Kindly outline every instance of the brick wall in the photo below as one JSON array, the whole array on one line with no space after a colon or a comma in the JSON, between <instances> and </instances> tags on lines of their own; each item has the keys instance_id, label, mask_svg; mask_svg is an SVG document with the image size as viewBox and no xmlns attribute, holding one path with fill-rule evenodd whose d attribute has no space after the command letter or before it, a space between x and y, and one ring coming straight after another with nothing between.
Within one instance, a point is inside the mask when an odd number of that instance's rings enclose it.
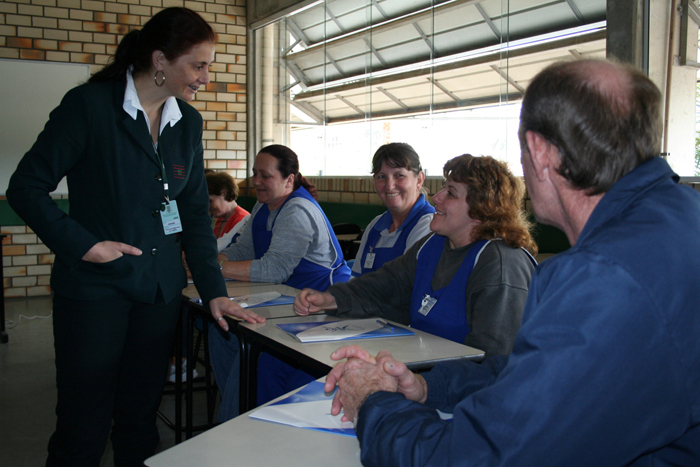
<instances>
[{"instance_id":1,"label":"brick wall","mask_svg":"<svg viewBox=\"0 0 700 467\"><path fill-rule=\"evenodd\" d=\"M114 52L121 38L133 28L138 28L162 8L174 6L189 8L196 11L210 23L219 36L215 60L211 68L211 83L197 93L197 99L191 104L202 113L204 121L204 155L207 168L227 171L235 178L242 179L246 177L247 124L246 103L246 0L122 0L104 1L82 0L0 0L0 58L79 63L90 64L92 73L100 70ZM6 297L51 294L47 283L54 257L30 229L23 226L3 227L1 232L9 236L3 240L4 293Z\"/></svg>"},{"instance_id":2,"label":"brick wall","mask_svg":"<svg viewBox=\"0 0 700 467\"><path fill-rule=\"evenodd\" d=\"M374 182L372 176L366 176L362 177L306 177L309 182L315 185L318 192L319 201L361 204L382 204L381 200L374 189ZM424 183L423 187L428 196L428 200L442 188L443 182L442 178L427 178Z\"/></svg>"}]
</instances>

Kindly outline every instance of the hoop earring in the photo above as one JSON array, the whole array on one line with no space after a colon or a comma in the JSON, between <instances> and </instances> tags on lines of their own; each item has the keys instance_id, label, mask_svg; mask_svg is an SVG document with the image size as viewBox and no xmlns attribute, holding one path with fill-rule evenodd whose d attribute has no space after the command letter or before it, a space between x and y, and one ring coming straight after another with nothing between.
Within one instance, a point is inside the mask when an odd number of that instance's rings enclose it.
<instances>
[{"instance_id":1,"label":"hoop earring","mask_svg":"<svg viewBox=\"0 0 700 467\"><path fill-rule=\"evenodd\" d=\"M160 70L156 70L154 77L154 81L156 85L156 86L160 87L163 86L166 77L165 76L164 72ZM162 74L162 80L159 84L158 79L158 75L159 73Z\"/></svg>"}]
</instances>

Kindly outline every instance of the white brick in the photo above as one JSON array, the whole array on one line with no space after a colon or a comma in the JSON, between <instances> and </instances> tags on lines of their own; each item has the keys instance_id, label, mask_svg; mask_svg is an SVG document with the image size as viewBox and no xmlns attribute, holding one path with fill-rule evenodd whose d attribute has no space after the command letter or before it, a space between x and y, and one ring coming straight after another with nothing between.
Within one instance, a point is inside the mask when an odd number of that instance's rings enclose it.
<instances>
[{"instance_id":1,"label":"white brick","mask_svg":"<svg viewBox=\"0 0 700 467\"><path fill-rule=\"evenodd\" d=\"M35 286L37 283L37 278L34 276L26 276L24 277L16 277L12 278L12 287L26 287Z\"/></svg>"},{"instance_id":2,"label":"white brick","mask_svg":"<svg viewBox=\"0 0 700 467\"><path fill-rule=\"evenodd\" d=\"M3 270L3 274L5 278L10 277L26 276L27 275L27 271L26 267L4 267Z\"/></svg>"},{"instance_id":3,"label":"white brick","mask_svg":"<svg viewBox=\"0 0 700 467\"><path fill-rule=\"evenodd\" d=\"M27 290L27 296L47 296L51 295L51 288L48 286L38 286L34 287L28 287Z\"/></svg>"},{"instance_id":4,"label":"white brick","mask_svg":"<svg viewBox=\"0 0 700 467\"><path fill-rule=\"evenodd\" d=\"M28 255L26 256L14 256L12 257L13 261L13 266L17 266L36 265L38 261L37 260L37 256L35 255Z\"/></svg>"},{"instance_id":5,"label":"white brick","mask_svg":"<svg viewBox=\"0 0 700 467\"><path fill-rule=\"evenodd\" d=\"M26 229L25 226L3 226L1 229L1 233L4 234L22 234L26 233Z\"/></svg>"},{"instance_id":6,"label":"white brick","mask_svg":"<svg viewBox=\"0 0 700 467\"><path fill-rule=\"evenodd\" d=\"M12 237L12 244L35 244L38 242L38 238L36 234L13 234Z\"/></svg>"},{"instance_id":7,"label":"white brick","mask_svg":"<svg viewBox=\"0 0 700 467\"><path fill-rule=\"evenodd\" d=\"M28 266L27 269L27 275L33 275L37 276L40 275L46 275L51 273L51 266L49 265L39 265L37 266Z\"/></svg>"},{"instance_id":8,"label":"white brick","mask_svg":"<svg viewBox=\"0 0 700 467\"><path fill-rule=\"evenodd\" d=\"M4 290L4 297L8 298L13 297L26 297L26 289L24 288L8 288Z\"/></svg>"},{"instance_id":9,"label":"white brick","mask_svg":"<svg viewBox=\"0 0 700 467\"><path fill-rule=\"evenodd\" d=\"M48 247L42 243L38 243L40 244L31 245L27 245L26 250L27 254L46 254L50 253L50 251Z\"/></svg>"}]
</instances>

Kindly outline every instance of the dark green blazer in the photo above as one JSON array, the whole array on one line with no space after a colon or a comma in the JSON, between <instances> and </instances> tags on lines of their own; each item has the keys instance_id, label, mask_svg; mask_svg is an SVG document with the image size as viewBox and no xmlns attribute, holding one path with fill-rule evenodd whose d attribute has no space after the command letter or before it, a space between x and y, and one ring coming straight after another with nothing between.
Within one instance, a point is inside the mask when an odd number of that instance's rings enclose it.
<instances>
[{"instance_id":1,"label":"dark green blazer","mask_svg":"<svg viewBox=\"0 0 700 467\"><path fill-rule=\"evenodd\" d=\"M51 112L49 120L36 142L19 164L6 192L10 205L56 255L51 281L53 291L69 298L95 300L118 296L141 302L153 303L159 286L166 301L176 298L186 284L186 276L181 259L181 245L185 251L197 287L204 302L219 296L226 296L226 289L216 259L217 251L208 210L208 192L203 172L202 117L188 104L178 100L183 117L174 127L166 126L158 140L169 184L170 198L177 201L183 228L182 234L165 235L159 211L164 198L161 170L142 111L136 121L123 110L124 82L86 83L68 92L58 107ZM81 261L82 256L96 243L104 240L124 242L142 250L142 256L127 255L108 263L98 264ZM68 215L59 209L49 195L65 175L70 199L70 211Z\"/></svg>"}]
</instances>

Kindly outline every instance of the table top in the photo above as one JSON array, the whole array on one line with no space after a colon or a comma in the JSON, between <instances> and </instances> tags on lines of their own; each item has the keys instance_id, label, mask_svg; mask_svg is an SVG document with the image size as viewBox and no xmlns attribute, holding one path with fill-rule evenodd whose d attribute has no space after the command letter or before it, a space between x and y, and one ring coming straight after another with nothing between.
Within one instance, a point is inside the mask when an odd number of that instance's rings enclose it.
<instances>
[{"instance_id":1,"label":"table top","mask_svg":"<svg viewBox=\"0 0 700 467\"><path fill-rule=\"evenodd\" d=\"M298 293L298 289L281 284L256 282L236 281L226 281L225 283L229 296L239 296L254 293L266 292L267 291L274 290L287 295L295 295ZM182 294L191 297L199 297L199 294L194 284L189 284L182 292Z\"/></svg>"},{"instance_id":2,"label":"table top","mask_svg":"<svg viewBox=\"0 0 700 467\"><path fill-rule=\"evenodd\" d=\"M307 467L317 465L331 464L335 467L361 467L359 444L357 438L313 430L298 428L249 418L247 413L218 426L156 455L146 460L145 464L150 467L218 467L228 465L239 467L254 467L280 465L287 467Z\"/></svg>"},{"instance_id":3,"label":"table top","mask_svg":"<svg viewBox=\"0 0 700 467\"><path fill-rule=\"evenodd\" d=\"M285 351L291 350L332 368L337 362L330 359L330 354L336 349L346 345L358 344L374 355L383 350L389 350L395 359L404 363L413 370L429 368L433 366L438 362L461 359L472 359L479 360L483 358L484 352L437 336L414 329L415 335L411 336L368 339L351 339L340 341L335 341L308 343L302 343L277 327L276 324L295 322L306 322L335 321L341 319L333 315L313 315L302 317L280 318L270 322L253 324L244 322L239 323L239 330L243 335L259 339L271 347L283 345Z\"/></svg>"},{"instance_id":4,"label":"table top","mask_svg":"<svg viewBox=\"0 0 700 467\"><path fill-rule=\"evenodd\" d=\"M299 293L299 289L281 284L232 281L226 281L227 290L230 297L238 297L246 295L269 292L278 292L283 295L295 296ZM289 304L280 305L253 307L249 309L266 318L271 318L292 317L296 316L293 310L293 305ZM189 299L193 297L199 297L199 293L192 283L182 291L183 298ZM191 303L196 307L202 307L196 301Z\"/></svg>"},{"instance_id":5,"label":"table top","mask_svg":"<svg viewBox=\"0 0 700 467\"><path fill-rule=\"evenodd\" d=\"M339 234L341 235L336 235L337 240L348 241L352 241L357 240L359 241L361 237L361 234Z\"/></svg>"}]
</instances>

